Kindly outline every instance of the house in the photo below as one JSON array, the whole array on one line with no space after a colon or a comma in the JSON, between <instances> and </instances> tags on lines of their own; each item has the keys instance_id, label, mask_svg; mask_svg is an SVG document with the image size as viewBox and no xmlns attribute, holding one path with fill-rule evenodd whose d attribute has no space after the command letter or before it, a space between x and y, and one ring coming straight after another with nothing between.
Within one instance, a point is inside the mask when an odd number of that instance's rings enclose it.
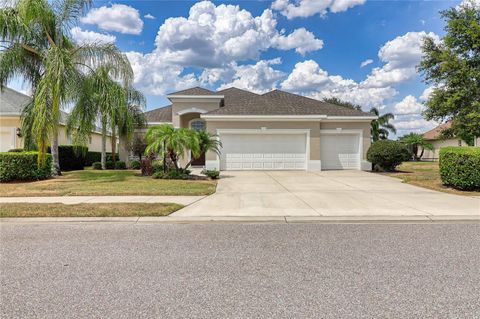
<instances>
[{"instance_id":1,"label":"house","mask_svg":"<svg viewBox=\"0 0 480 319\"><path fill-rule=\"evenodd\" d=\"M24 107L31 102L31 97L7 87L4 87L0 92L0 152L5 152L11 149L23 147L23 142L21 128L21 114ZM68 114L62 111L58 132L59 136L59 145L71 145L71 137L66 134L65 120ZM101 134L99 129L91 133L91 134L88 146L89 151L101 151ZM111 142L109 137L107 137L107 152L111 152Z\"/></svg>"},{"instance_id":2,"label":"house","mask_svg":"<svg viewBox=\"0 0 480 319\"><path fill-rule=\"evenodd\" d=\"M446 122L423 134L424 139L430 142L433 146L433 150L425 150L424 155L422 158L424 160L439 160L439 154L440 148L450 146L467 146L468 144L464 141L458 138L446 138L442 137L442 132L447 129L451 128L451 122Z\"/></svg>"},{"instance_id":3,"label":"house","mask_svg":"<svg viewBox=\"0 0 480 319\"><path fill-rule=\"evenodd\" d=\"M171 105L153 110L145 113L149 125L168 123L181 128L203 129L218 136L222 144L221 156L208 152L205 158L198 159L194 164L208 169L231 170L310 170L315 171L333 169L345 169L368 170L372 167L366 159L366 153L370 145L370 121L377 118L371 114L278 90L262 94L258 94L233 87L215 92L198 87L168 94ZM189 160L190 154L186 154L184 161Z\"/></svg>"}]
</instances>

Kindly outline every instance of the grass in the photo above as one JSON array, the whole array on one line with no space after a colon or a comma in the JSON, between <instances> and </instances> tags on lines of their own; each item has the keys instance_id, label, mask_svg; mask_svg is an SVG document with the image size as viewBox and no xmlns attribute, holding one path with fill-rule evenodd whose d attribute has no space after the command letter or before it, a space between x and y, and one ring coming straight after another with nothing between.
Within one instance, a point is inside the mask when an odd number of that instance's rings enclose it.
<instances>
[{"instance_id":1,"label":"grass","mask_svg":"<svg viewBox=\"0 0 480 319\"><path fill-rule=\"evenodd\" d=\"M434 190L454 194L468 196L480 196L480 192L476 191L465 191L457 190L453 188L445 186L442 184L439 172L439 167L438 162L407 162L397 167L397 172L385 173L381 173L383 174L401 179L405 183L414 185Z\"/></svg>"},{"instance_id":2,"label":"grass","mask_svg":"<svg viewBox=\"0 0 480 319\"><path fill-rule=\"evenodd\" d=\"M0 218L13 217L114 217L145 216L166 216L183 207L182 205L166 203L164 204L141 204L135 203L123 204L77 204L73 205L57 204L26 204L11 203L7 204L0 204Z\"/></svg>"},{"instance_id":3,"label":"grass","mask_svg":"<svg viewBox=\"0 0 480 319\"><path fill-rule=\"evenodd\" d=\"M214 193L216 188L216 182L209 180L169 180L155 179L148 177L143 177L139 175L139 171L131 170L95 170L87 169L82 171L78 171L64 172L62 176L42 181L26 182L18 182L2 183L0 190L0 196L79 196L126 195L207 195Z\"/></svg>"}]
</instances>

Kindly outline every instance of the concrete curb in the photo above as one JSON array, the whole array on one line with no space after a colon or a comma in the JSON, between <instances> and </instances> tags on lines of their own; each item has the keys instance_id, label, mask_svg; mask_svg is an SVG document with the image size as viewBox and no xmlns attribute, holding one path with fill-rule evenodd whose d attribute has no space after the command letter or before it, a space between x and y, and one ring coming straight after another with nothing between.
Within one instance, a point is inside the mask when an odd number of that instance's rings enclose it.
<instances>
[{"instance_id":1,"label":"concrete curb","mask_svg":"<svg viewBox=\"0 0 480 319\"><path fill-rule=\"evenodd\" d=\"M480 216L476 215L450 215L428 216L419 215L415 216L311 216L261 216L255 217L233 216L205 217L176 217L172 216L158 217L61 217L3 218L0 219L0 224L8 224L12 223L21 224L56 223L120 223L143 224L155 224L160 223L164 224L173 223L338 223L346 223L449 223L465 222L472 223L480 223Z\"/></svg>"}]
</instances>

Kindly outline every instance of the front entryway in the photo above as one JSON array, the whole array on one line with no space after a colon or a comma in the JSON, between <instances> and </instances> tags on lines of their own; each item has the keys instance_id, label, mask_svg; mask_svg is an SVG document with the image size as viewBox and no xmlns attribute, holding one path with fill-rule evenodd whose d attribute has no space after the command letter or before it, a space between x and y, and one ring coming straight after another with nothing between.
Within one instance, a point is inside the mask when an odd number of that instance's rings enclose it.
<instances>
[{"instance_id":1,"label":"front entryway","mask_svg":"<svg viewBox=\"0 0 480 319\"><path fill-rule=\"evenodd\" d=\"M203 166L201 167L205 166L205 153L203 153L200 157L193 160L191 165L194 166Z\"/></svg>"},{"instance_id":2,"label":"front entryway","mask_svg":"<svg viewBox=\"0 0 480 319\"><path fill-rule=\"evenodd\" d=\"M307 135L303 132L294 133L286 132L236 132L238 133L220 134L222 145L222 150L220 158L220 166L221 170L305 170L307 163Z\"/></svg>"}]
</instances>

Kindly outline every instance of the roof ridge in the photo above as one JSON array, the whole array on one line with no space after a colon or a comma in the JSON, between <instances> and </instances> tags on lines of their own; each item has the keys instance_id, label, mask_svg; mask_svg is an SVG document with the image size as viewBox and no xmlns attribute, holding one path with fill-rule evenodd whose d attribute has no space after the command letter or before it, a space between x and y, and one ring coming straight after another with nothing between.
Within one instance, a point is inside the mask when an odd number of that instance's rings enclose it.
<instances>
[{"instance_id":1,"label":"roof ridge","mask_svg":"<svg viewBox=\"0 0 480 319\"><path fill-rule=\"evenodd\" d=\"M259 96L263 96L260 94L258 94L254 92L244 89L243 89L233 86L220 90L215 91L218 93L223 92L229 90L233 90L231 89L237 90L248 93L253 94Z\"/></svg>"}]
</instances>

